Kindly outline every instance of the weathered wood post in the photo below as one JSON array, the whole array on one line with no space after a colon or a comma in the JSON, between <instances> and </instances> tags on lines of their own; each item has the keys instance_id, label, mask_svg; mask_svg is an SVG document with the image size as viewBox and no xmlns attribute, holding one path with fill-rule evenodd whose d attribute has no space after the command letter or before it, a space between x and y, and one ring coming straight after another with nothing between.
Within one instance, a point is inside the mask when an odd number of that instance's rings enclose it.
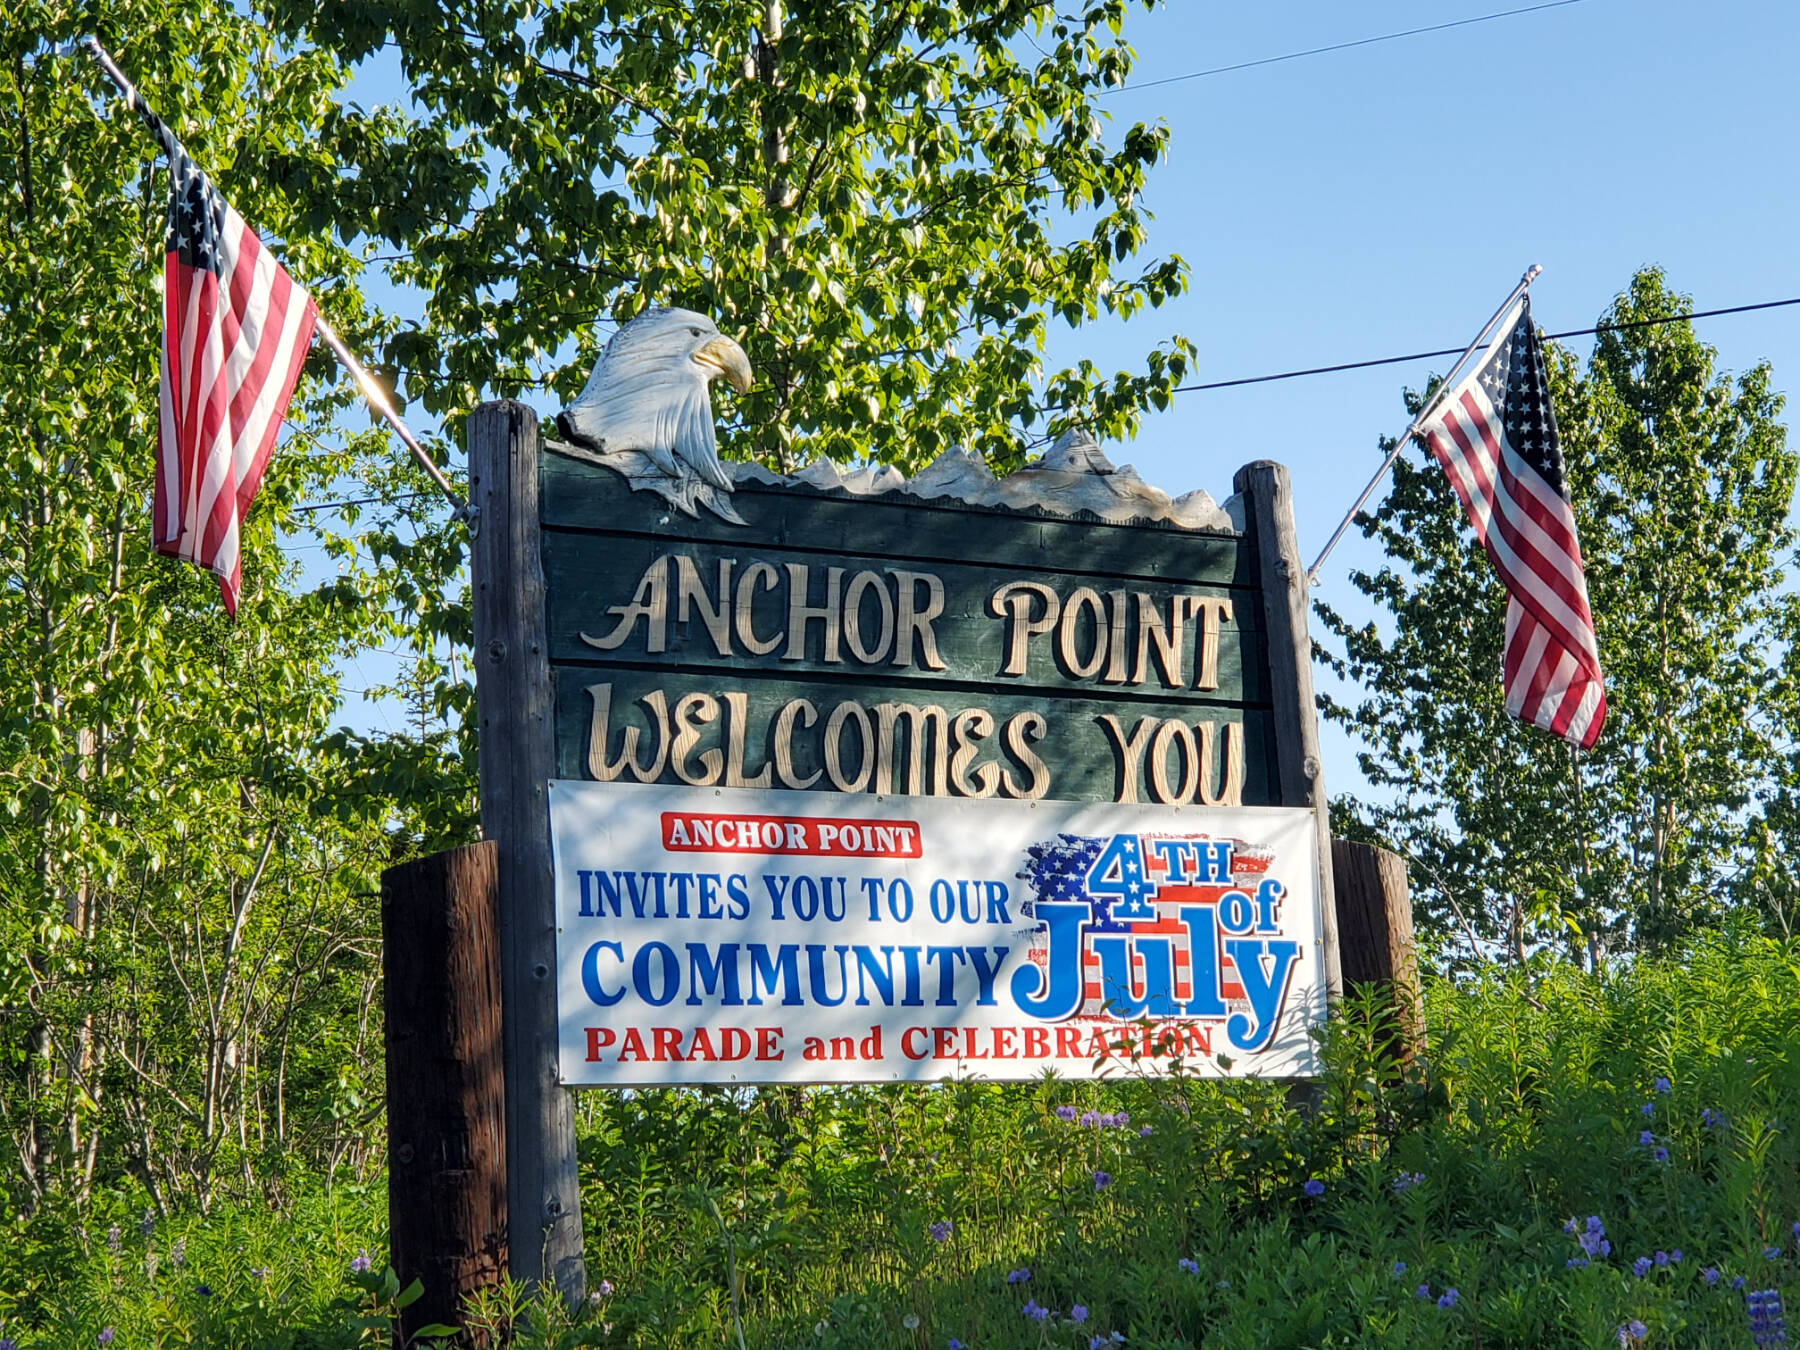
<instances>
[{"instance_id":1,"label":"weathered wood post","mask_svg":"<svg viewBox=\"0 0 1800 1350\"><path fill-rule=\"evenodd\" d=\"M382 906L391 1261L404 1284L420 1278L425 1292L399 1316L404 1339L431 1323L459 1324L462 1299L473 1290L498 1284L506 1268L506 1202L500 995L495 925L497 850L485 842L392 867L382 876Z\"/></svg>"},{"instance_id":2,"label":"weathered wood post","mask_svg":"<svg viewBox=\"0 0 1800 1350\"><path fill-rule=\"evenodd\" d=\"M536 413L515 401L498 401L478 406L469 419L470 500L480 510L471 552L479 726L482 833L499 847L499 950L505 1055L507 1182L511 1273L528 1282L551 1280L570 1302L586 1293L572 1098L559 1083L555 921L546 783L554 776L553 715L545 626L544 578L539 545L539 434Z\"/></svg>"},{"instance_id":3,"label":"weathered wood post","mask_svg":"<svg viewBox=\"0 0 1800 1350\"><path fill-rule=\"evenodd\" d=\"M1327 996L1333 1008L1342 1000L1343 982L1338 953L1328 803L1323 780L1312 677L1312 650L1308 628L1309 590L1297 543L1288 469L1277 462L1263 460L1244 465L1234 477L1234 489L1246 502L1245 523L1259 558L1267 639L1276 750L1276 805L1313 807L1318 823L1322 939Z\"/></svg>"},{"instance_id":4,"label":"weathered wood post","mask_svg":"<svg viewBox=\"0 0 1800 1350\"><path fill-rule=\"evenodd\" d=\"M1373 986L1388 1003L1393 1017L1396 1057L1403 1065L1424 1054L1425 1032L1409 886L1404 858L1388 849L1344 840L1333 840L1332 847L1342 973L1346 986L1352 989Z\"/></svg>"}]
</instances>

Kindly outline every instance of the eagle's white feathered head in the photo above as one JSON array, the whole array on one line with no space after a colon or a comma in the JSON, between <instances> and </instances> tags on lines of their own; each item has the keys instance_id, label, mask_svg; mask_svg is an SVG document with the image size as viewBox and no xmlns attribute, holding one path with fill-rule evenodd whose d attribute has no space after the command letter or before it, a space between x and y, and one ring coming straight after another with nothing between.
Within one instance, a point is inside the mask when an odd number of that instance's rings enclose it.
<instances>
[{"instance_id":1,"label":"eagle's white feathered head","mask_svg":"<svg viewBox=\"0 0 1800 1350\"><path fill-rule=\"evenodd\" d=\"M708 385L713 378L723 374L740 393L749 389L753 378L748 358L737 342L719 332L712 320L688 309L653 308L624 324L608 343L579 398L559 415L556 422L567 440L608 454L638 450L669 478L680 480L691 474L728 493L733 483L720 465Z\"/></svg>"}]
</instances>

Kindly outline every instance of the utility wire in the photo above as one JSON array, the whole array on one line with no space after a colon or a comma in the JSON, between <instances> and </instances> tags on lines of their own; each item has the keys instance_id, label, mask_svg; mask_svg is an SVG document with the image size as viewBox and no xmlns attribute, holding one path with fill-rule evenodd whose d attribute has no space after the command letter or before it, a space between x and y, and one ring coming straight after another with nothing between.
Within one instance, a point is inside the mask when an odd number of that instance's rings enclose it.
<instances>
[{"instance_id":1,"label":"utility wire","mask_svg":"<svg viewBox=\"0 0 1800 1350\"><path fill-rule=\"evenodd\" d=\"M1585 0L1549 0L1539 4L1318 47L1296 52L1232 64L1144 82L1130 82L1116 89L1103 91L1109 94L1145 89L1182 82L1395 40L1411 36L1447 30L1580 3Z\"/></svg>"},{"instance_id":2,"label":"utility wire","mask_svg":"<svg viewBox=\"0 0 1800 1350\"><path fill-rule=\"evenodd\" d=\"M1315 367L1259 376L1179 386L1171 392L1193 392L1281 381L1315 375L1370 368L1463 354L1463 349L1451 348L1362 361ZM1669 316L1546 334L1552 340L1591 335L1609 331L1624 331L1707 318L1800 305L1800 296L1786 299L1692 312ZM389 500L381 497L366 497L341 501L327 501L291 507L296 513L372 504ZM393 499L396 504L432 494L409 493Z\"/></svg>"},{"instance_id":3,"label":"utility wire","mask_svg":"<svg viewBox=\"0 0 1800 1350\"><path fill-rule=\"evenodd\" d=\"M1179 386L1171 392L1193 392L1281 381L1315 375L1399 364L1461 354L1462 348L1453 348L1295 370L1272 374ZM1711 317L1800 305L1800 297L1627 322L1545 334L1550 340L1592 335L1608 331L1623 331Z\"/></svg>"}]
</instances>

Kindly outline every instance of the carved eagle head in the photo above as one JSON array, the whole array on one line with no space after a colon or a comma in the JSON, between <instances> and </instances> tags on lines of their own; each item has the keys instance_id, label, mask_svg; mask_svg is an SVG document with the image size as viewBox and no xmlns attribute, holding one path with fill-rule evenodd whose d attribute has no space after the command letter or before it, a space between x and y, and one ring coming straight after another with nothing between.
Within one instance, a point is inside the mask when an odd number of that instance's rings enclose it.
<instances>
[{"instance_id":1,"label":"carved eagle head","mask_svg":"<svg viewBox=\"0 0 1800 1350\"><path fill-rule=\"evenodd\" d=\"M711 318L680 308L653 308L626 323L609 341L579 398L556 417L558 426L566 440L604 452L640 451L672 479L684 477L683 468L716 487L729 492L733 485L718 461L715 427L708 389L711 380L723 374L740 393L749 389L753 376L747 356L737 342L719 332Z\"/></svg>"}]
</instances>

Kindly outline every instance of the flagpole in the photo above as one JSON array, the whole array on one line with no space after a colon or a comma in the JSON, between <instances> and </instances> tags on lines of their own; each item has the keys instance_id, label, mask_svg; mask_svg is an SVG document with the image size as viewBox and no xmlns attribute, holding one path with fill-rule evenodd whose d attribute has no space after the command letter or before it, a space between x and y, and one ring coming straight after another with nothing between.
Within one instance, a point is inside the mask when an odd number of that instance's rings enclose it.
<instances>
[{"instance_id":1,"label":"flagpole","mask_svg":"<svg viewBox=\"0 0 1800 1350\"><path fill-rule=\"evenodd\" d=\"M1320 568L1395 461L1454 384L1457 373L1473 352L1481 345L1508 310L1525 294L1542 269L1538 264L1532 264L1503 303L1495 311L1447 373L1435 392L1417 414L1326 543L1306 573L1308 587L1316 585Z\"/></svg>"},{"instance_id":2,"label":"flagpole","mask_svg":"<svg viewBox=\"0 0 1800 1350\"><path fill-rule=\"evenodd\" d=\"M322 315L315 317L316 331L356 383L364 399L392 427L419 465L455 508L453 519L465 521L473 528L478 512L455 489L446 475L426 451L392 405L386 394ZM159 132L166 127L144 101L135 87L92 35L81 39L81 45L126 98L128 107Z\"/></svg>"}]
</instances>

